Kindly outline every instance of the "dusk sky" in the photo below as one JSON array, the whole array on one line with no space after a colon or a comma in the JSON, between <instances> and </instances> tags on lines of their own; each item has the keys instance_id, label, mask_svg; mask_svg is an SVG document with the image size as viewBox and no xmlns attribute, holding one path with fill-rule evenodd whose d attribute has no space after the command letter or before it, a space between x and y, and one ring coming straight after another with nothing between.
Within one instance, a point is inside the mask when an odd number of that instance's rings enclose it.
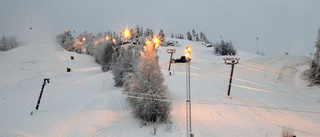
<instances>
[{"instance_id":1,"label":"dusk sky","mask_svg":"<svg viewBox=\"0 0 320 137\"><path fill-rule=\"evenodd\" d=\"M152 28L156 33L162 28L168 37L172 34L185 33L189 30L195 29L198 33L201 31L205 33L211 42L219 42L221 35L223 40L229 41L231 40L236 49L255 53L257 49L256 38L259 37L258 43L260 50L263 50L266 55L282 55L287 52L290 54L301 54L308 55L315 52L314 44L320 27L320 0L225 0L119 0L94 0L92 1L84 0L2 0L0 6L0 36L15 36L25 44L53 42L56 35L63 32L66 29L75 30L76 35L84 31L96 33L111 30L118 32L125 27L134 27L138 25L144 28Z\"/></svg>"}]
</instances>

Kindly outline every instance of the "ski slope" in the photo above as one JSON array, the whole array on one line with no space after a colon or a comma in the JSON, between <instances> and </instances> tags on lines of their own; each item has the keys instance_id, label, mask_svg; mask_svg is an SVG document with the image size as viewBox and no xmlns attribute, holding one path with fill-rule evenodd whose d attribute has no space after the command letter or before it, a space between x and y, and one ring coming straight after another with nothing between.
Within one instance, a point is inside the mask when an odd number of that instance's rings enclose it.
<instances>
[{"instance_id":1,"label":"ski slope","mask_svg":"<svg viewBox=\"0 0 320 137\"><path fill-rule=\"evenodd\" d=\"M309 58L304 56L284 56L262 57L250 53L238 51L238 56L241 62L235 66L231 94L232 99L226 96L230 72L230 65L224 65L223 57L212 55L213 48L206 48L199 43L182 40L177 40L181 46L177 47L162 47L158 49L159 60L165 79L165 83L169 88L173 100L172 121L172 126L169 131L165 130L167 125L163 124L158 127L157 135L152 135L153 129L151 125L141 127L141 121L131 116L131 110L121 89L113 86L112 74L102 72L99 65L95 63L93 57L65 51L55 44L25 45L12 50L0 53L0 136L21 136L25 137L44 136L48 137L65 136L77 137L86 136L94 136L99 137L106 136L115 137L120 136L124 137L131 136L147 137L152 136L170 136L175 137L186 136L186 90L185 63L172 64L171 68L172 76L168 72L169 54L165 52L167 48L173 48L178 49L172 58L180 58L187 46L192 46L191 77L192 123L192 133L197 137L220 136L257 136L280 137L283 127L289 127L294 130L294 134L298 136L320 136L320 97L319 86L309 87L307 82L299 78L299 74L308 67ZM35 107L44 78L50 78L50 82L45 87L39 111L34 111ZM67 67L72 69L71 73L66 72ZM69 56L74 56L76 60L71 60ZM32 110L35 115L29 115Z\"/></svg>"}]
</instances>

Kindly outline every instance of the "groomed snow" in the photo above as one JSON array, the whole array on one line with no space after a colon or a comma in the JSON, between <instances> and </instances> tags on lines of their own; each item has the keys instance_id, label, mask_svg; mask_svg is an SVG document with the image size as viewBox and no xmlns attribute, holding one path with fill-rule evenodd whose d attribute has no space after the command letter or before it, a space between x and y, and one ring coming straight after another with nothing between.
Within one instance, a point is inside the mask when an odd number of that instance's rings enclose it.
<instances>
[{"instance_id":1,"label":"groomed snow","mask_svg":"<svg viewBox=\"0 0 320 137\"><path fill-rule=\"evenodd\" d=\"M159 58L163 73L173 99L172 122L172 127L170 131L166 131L166 124L160 125L156 136L170 136L174 137L186 136L186 106L185 63L172 64L171 69L173 75L169 76L168 70L169 54L165 52L167 48L178 49L172 58L178 58L184 54L185 47L192 46L191 77L192 123L192 132L197 137L220 136L253 136L273 136L280 137L283 127L290 127L297 136L320 136L320 97L319 86L309 87L307 82L299 78L299 74L308 67L309 57L301 56L284 56L262 57L250 53L238 51L240 63L235 66L231 95L232 99L226 97L230 72L230 65L225 65L222 57L212 55L213 48L203 47L201 43L178 40L181 47L160 47L158 51ZM12 50L0 53L0 136L21 136L25 137L42 136L50 137L63 136L79 137L84 136L132 136L147 137L152 136L153 126L141 126L140 121L131 115L131 109L126 100L126 96L121 92L121 88L114 87L111 72L103 73L92 57L65 51L54 44L42 44L40 45L25 45ZM50 82L45 87L39 111L34 110L44 78L50 78ZM67 67L72 69L71 73L66 72ZM74 56L76 60L71 60L69 56ZM34 111L34 115L29 114Z\"/></svg>"}]
</instances>

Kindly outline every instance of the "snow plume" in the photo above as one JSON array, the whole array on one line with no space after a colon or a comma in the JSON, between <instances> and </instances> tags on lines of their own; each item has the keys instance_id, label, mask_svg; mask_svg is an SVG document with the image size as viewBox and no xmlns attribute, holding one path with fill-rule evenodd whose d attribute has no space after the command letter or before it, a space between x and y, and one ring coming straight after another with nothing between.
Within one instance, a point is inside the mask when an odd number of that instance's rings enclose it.
<instances>
[{"instance_id":1,"label":"snow plume","mask_svg":"<svg viewBox=\"0 0 320 137\"><path fill-rule=\"evenodd\" d=\"M133 112L135 117L139 118L143 121L152 122L164 122L170 120L171 102L167 100L169 100L169 92L167 86L163 85L164 80L163 75L160 71L160 67L156 58L156 50L153 45L150 41L146 41L146 46L144 47L144 51L140 51L141 57L137 72L137 75L133 76L131 80L130 86L128 92L127 92L130 97L130 103L133 108Z\"/></svg>"}]
</instances>

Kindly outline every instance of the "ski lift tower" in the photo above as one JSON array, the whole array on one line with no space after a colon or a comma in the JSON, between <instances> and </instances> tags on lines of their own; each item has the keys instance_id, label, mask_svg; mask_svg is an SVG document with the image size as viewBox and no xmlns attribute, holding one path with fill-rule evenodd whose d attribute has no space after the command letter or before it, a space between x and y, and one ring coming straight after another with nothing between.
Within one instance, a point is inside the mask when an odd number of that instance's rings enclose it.
<instances>
[{"instance_id":1,"label":"ski lift tower","mask_svg":"<svg viewBox=\"0 0 320 137\"><path fill-rule=\"evenodd\" d=\"M169 63L168 71L170 71L171 65L172 60L171 62L173 53L175 53L176 49L166 49L168 54L169 52L171 54L170 58Z\"/></svg>"},{"instance_id":2,"label":"ski lift tower","mask_svg":"<svg viewBox=\"0 0 320 137\"><path fill-rule=\"evenodd\" d=\"M226 57L228 58L223 58L223 60L224 60L226 65L231 65L231 70L229 84L228 90L228 94L226 95L230 96L231 85L232 81L233 73L234 69L234 65L239 63L240 58L232 57Z\"/></svg>"}]
</instances>

